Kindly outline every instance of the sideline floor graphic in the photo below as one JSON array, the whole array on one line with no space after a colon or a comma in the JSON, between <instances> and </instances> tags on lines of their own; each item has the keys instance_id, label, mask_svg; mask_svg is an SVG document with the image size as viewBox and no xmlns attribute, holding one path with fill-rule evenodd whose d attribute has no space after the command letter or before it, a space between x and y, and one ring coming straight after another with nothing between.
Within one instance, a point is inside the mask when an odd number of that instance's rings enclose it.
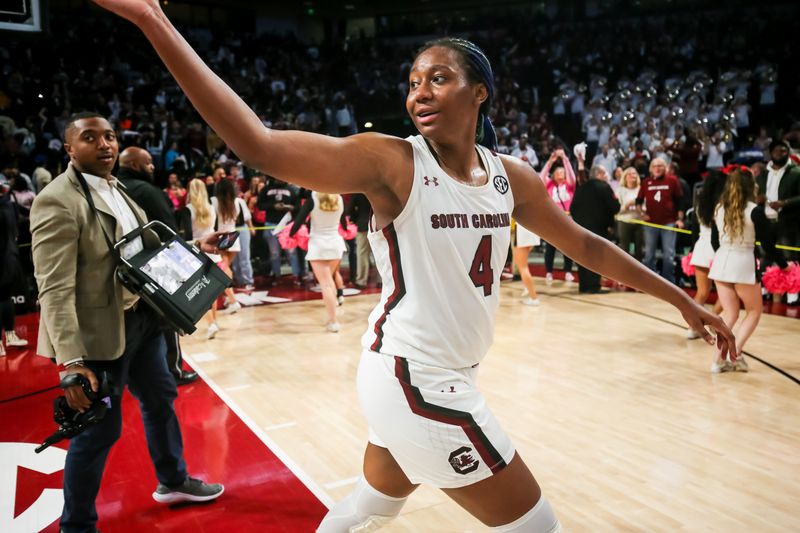
<instances>
[{"instance_id":1,"label":"sideline floor graphic","mask_svg":"<svg viewBox=\"0 0 800 533\"><path fill-rule=\"evenodd\" d=\"M105 533L141 531L178 532L312 532L328 509L276 456L229 406L202 380L180 388L176 405L183 432L186 462L191 475L205 480L224 483L227 491L214 503L170 507L156 503L151 496L157 483L148 454L137 402L127 391L123 400L123 435L111 451L97 503L99 518L98 528ZM68 442L64 441L37 455L32 450L56 429L52 417L52 400L61 393L57 386L57 375L52 363L28 350L13 350L0 361L0 533L58 532L57 523L63 503L63 466ZM26 338L35 340L36 316L31 315L19 318L18 328L26 331Z\"/></svg>"}]
</instances>

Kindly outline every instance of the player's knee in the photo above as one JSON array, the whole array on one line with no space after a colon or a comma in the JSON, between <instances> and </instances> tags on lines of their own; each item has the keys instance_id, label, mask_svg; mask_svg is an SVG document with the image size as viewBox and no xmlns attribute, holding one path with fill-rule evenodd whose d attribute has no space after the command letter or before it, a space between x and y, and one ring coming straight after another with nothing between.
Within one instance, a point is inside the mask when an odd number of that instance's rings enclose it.
<instances>
[{"instance_id":1,"label":"player's knee","mask_svg":"<svg viewBox=\"0 0 800 533\"><path fill-rule=\"evenodd\" d=\"M491 530L496 533L557 533L561 531L560 524L549 501L542 495L536 505L529 511L521 517L513 522L505 525L492 528Z\"/></svg>"},{"instance_id":2,"label":"player's knee","mask_svg":"<svg viewBox=\"0 0 800 533\"><path fill-rule=\"evenodd\" d=\"M335 505L330 510L318 527L317 533L369 533L375 531L395 518L400 512L407 498L395 498L384 494L371 487L362 476L357 483L353 492L346 498Z\"/></svg>"}]
</instances>

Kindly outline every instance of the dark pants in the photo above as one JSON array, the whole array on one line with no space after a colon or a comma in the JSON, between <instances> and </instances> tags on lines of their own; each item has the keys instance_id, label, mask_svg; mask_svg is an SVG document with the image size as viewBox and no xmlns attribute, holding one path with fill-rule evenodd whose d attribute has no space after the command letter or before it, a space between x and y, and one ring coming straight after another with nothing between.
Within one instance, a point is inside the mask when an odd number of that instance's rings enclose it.
<instances>
[{"instance_id":1,"label":"dark pants","mask_svg":"<svg viewBox=\"0 0 800 533\"><path fill-rule=\"evenodd\" d=\"M109 451L121 434L122 426L121 397L125 384L139 402L143 420L148 448L158 481L169 486L179 486L187 477L181 433L173 402L177 395L175 380L167 368L164 338L152 311L142 304L137 310L125 313L126 346L123 355L114 361L86 361L86 365L98 374L104 370L111 375L117 390L110 407L102 420L71 440L64 470L64 506L60 526L65 533L93 532L97 521L95 502Z\"/></svg>"},{"instance_id":2,"label":"dark pants","mask_svg":"<svg viewBox=\"0 0 800 533\"><path fill-rule=\"evenodd\" d=\"M170 372L177 379L183 370L182 361L182 353L179 341L179 335L175 330L169 329L163 332L165 343L167 364Z\"/></svg>"},{"instance_id":3,"label":"dark pants","mask_svg":"<svg viewBox=\"0 0 800 533\"><path fill-rule=\"evenodd\" d=\"M348 278L350 283L355 282L357 276L358 266L357 248L356 243L356 238L349 240L345 241L347 249L348 259L348 264L349 274Z\"/></svg>"},{"instance_id":4,"label":"dark pants","mask_svg":"<svg viewBox=\"0 0 800 533\"><path fill-rule=\"evenodd\" d=\"M644 245L643 226L635 223L619 220L617 223L617 233L620 247L627 253L630 254L630 244L633 243L634 247L633 257L638 261L642 261Z\"/></svg>"},{"instance_id":5,"label":"dark pants","mask_svg":"<svg viewBox=\"0 0 800 533\"><path fill-rule=\"evenodd\" d=\"M545 265L547 273L552 273L553 271L556 248L549 243L545 243ZM572 260L568 257L562 253L563 257L564 269L565 272L571 272L572 268Z\"/></svg>"},{"instance_id":6,"label":"dark pants","mask_svg":"<svg viewBox=\"0 0 800 533\"><path fill-rule=\"evenodd\" d=\"M13 332L15 320L15 313L14 304L10 296L6 297L0 296L0 342L2 342L2 331Z\"/></svg>"},{"instance_id":7,"label":"dark pants","mask_svg":"<svg viewBox=\"0 0 800 533\"><path fill-rule=\"evenodd\" d=\"M770 220L770 227L773 238L776 244L793 247L800 247L800 231L798 227L800 224L796 221L789 221L783 220L779 221ZM788 261L796 261L800 260L800 253L793 251L779 249L777 253L782 253L783 257Z\"/></svg>"},{"instance_id":8,"label":"dark pants","mask_svg":"<svg viewBox=\"0 0 800 533\"><path fill-rule=\"evenodd\" d=\"M598 292L601 287L600 283L601 279L600 275L578 264L579 288L579 293L589 293Z\"/></svg>"}]
</instances>

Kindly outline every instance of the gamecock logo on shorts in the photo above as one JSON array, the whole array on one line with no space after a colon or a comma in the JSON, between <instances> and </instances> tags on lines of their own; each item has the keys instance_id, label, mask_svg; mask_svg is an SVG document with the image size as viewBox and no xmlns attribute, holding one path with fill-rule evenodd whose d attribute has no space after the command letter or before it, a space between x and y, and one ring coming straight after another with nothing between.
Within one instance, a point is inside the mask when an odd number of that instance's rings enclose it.
<instances>
[{"instance_id":1,"label":"gamecock logo on shorts","mask_svg":"<svg viewBox=\"0 0 800 533\"><path fill-rule=\"evenodd\" d=\"M501 175L496 175L493 179L493 183L496 190L502 194L506 194L509 188L509 184L507 179Z\"/></svg>"},{"instance_id":2,"label":"gamecock logo on shorts","mask_svg":"<svg viewBox=\"0 0 800 533\"><path fill-rule=\"evenodd\" d=\"M457 473L465 475L474 471L478 468L480 462L471 455L472 448L464 446L452 452L449 457L449 463Z\"/></svg>"}]
</instances>

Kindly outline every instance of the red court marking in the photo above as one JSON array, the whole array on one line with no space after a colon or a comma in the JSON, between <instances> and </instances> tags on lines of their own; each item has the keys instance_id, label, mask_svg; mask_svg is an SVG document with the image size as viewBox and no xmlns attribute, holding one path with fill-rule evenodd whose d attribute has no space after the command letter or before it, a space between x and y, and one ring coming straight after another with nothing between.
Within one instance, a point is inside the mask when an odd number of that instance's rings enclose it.
<instances>
[{"instance_id":1,"label":"red court marking","mask_svg":"<svg viewBox=\"0 0 800 533\"><path fill-rule=\"evenodd\" d=\"M28 340L28 347L22 348L6 347L7 356L0 358L0 402L42 390L58 386L59 380L55 364L48 358L37 356L35 352L39 317L38 312L15 317L15 330L21 338ZM5 410L5 406L0 408Z\"/></svg>"},{"instance_id":2,"label":"red court marking","mask_svg":"<svg viewBox=\"0 0 800 533\"><path fill-rule=\"evenodd\" d=\"M97 527L106 533L135 531L186 532L313 532L326 512L326 508L203 381L181 387L176 407L183 432L185 457L190 474L205 480L225 483L225 493L218 501L207 504L170 507L155 502L151 495L157 483L147 451L143 425L136 400L127 392L123 400L123 435L111 451L97 502L100 519ZM60 394L59 389L0 404L0 442L18 442L39 443L56 428L52 420L52 399ZM18 467L16 494L13 504L16 517L36 500L45 488L60 489L64 471L46 475ZM23 377L28 387L35 391L44 388L56 378L41 379L45 372L28 372L45 361L53 375L57 375L51 362L32 355L13 354L0 372L0 387ZM43 531L57 532L57 520ZM67 442L55 445L66 450ZM11 498L6 492L0 498Z\"/></svg>"}]
</instances>

